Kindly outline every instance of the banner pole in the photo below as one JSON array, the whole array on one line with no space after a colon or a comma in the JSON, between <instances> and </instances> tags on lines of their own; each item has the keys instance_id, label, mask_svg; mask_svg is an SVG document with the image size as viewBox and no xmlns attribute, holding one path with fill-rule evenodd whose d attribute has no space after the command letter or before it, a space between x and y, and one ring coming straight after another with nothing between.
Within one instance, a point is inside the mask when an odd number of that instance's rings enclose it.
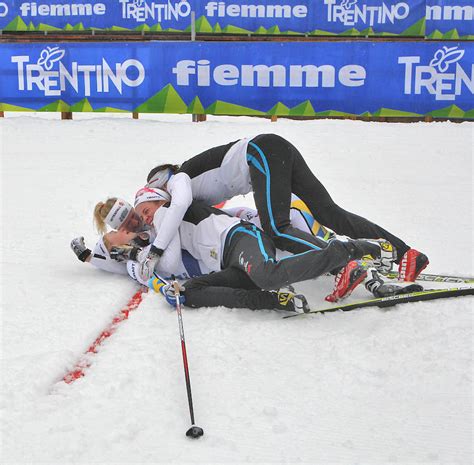
<instances>
[{"instance_id":1,"label":"banner pole","mask_svg":"<svg viewBox=\"0 0 474 465\"><path fill-rule=\"evenodd\" d=\"M196 32L195 15L195 11L191 11L191 41L195 41L196 39Z\"/></svg>"}]
</instances>

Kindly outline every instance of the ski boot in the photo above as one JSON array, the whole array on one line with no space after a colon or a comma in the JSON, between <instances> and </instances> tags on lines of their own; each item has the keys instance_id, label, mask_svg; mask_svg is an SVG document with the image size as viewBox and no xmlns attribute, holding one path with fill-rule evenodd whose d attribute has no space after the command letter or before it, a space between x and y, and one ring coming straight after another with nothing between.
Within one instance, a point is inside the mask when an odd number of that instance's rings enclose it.
<instances>
[{"instance_id":1,"label":"ski boot","mask_svg":"<svg viewBox=\"0 0 474 465\"><path fill-rule=\"evenodd\" d=\"M376 298L380 298L411 293L414 292L419 292L423 290L422 286L418 284L412 284L405 286L394 284L387 283L381 278L379 274L375 268L369 268L367 271L367 278L365 282L365 286L367 290L373 294Z\"/></svg>"},{"instance_id":2,"label":"ski boot","mask_svg":"<svg viewBox=\"0 0 474 465\"><path fill-rule=\"evenodd\" d=\"M367 264L359 260L352 260L336 275L334 288L332 293L326 296L325 300L329 302L336 302L349 296L352 292L367 276Z\"/></svg>"},{"instance_id":3,"label":"ski boot","mask_svg":"<svg viewBox=\"0 0 474 465\"><path fill-rule=\"evenodd\" d=\"M310 311L310 309L306 297L302 294L297 294L293 286L289 285L285 289L281 289L278 291L276 293L278 299L278 303L282 310L293 311L299 313L306 313Z\"/></svg>"},{"instance_id":4,"label":"ski boot","mask_svg":"<svg viewBox=\"0 0 474 465\"><path fill-rule=\"evenodd\" d=\"M365 239L363 240L375 246L374 252L371 252L370 255L366 255L361 259L369 265L371 265L376 268L379 272L386 273L392 270L393 263L397 258L397 254L396 250L391 243L383 239L379 239L375 240L371 239Z\"/></svg>"},{"instance_id":5,"label":"ski boot","mask_svg":"<svg viewBox=\"0 0 474 465\"><path fill-rule=\"evenodd\" d=\"M426 268L429 263L428 257L424 254L414 249L409 249L403 256L399 264L399 280L407 282L411 282L415 281L419 274Z\"/></svg>"}]
</instances>

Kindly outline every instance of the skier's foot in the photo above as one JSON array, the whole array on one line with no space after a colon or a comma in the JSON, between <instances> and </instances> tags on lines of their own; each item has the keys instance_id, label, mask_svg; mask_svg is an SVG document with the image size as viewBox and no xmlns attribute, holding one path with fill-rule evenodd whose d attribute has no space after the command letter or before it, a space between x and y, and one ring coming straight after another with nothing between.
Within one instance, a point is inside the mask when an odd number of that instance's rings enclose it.
<instances>
[{"instance_id":1,"label":"skier's foot","mask_svg":"<svg viewBox=\"0 0 474 465\"><path fill-rule=\"evenodd\" d=\"M420 292L424 290L422 286L418 284L413 283L405 286L394 284L389 284L385 283L374 292L374 296L380 298L398 295L402 295L416 292Z\"/></svg>"},{"instance_id":2,"label":"skier's foot","mask_svg":"<svg viewBox=\"0 0 474 465\"><path fill-rule=\"evenodd\" d=\"M415 281L419 274L426 268L429 263L428 257L424 254L420 252L415 249L409 249L403 256L399 264L399 280L407 282L411 282Z\"/></svg>"},{"instance_id":3,"label":"skier's foot","mask_svg":"<svg viewBox=\"0 0 474 465\"><path fill-rule=\"evenodd\" d=\"M336 275L334 289L332 293L326 296L325 300L329 302L336 302L349 296L352 292L367 276L367 266L359 260L352 260Z\"/></svg>"},{"instance_id":4,"label":"skier's foot","mask_svg":"<svg viewBox=\"0 0 474 465\"><path fill-rule=\"evenodd\" d=\"M422 291L423 287L418 284L412 284L405 286L396 284L386 283L374 268L370 268L367 272L367 278L365 281L365 286L368 291L372 293L375 297L380 298L398 295L408 294L409 293Z\"/></svg>"},{"instance_id":5,"label":"skier's foot","mask_svg":"<svg viewBox=\"0 0 474 465\"><path fill-rule=\"evenodd\" d=\"M397 259L397 254L396 250L390 242L384 239L364 239L364 240L372 250L371 250L369 255L366 255L361 259L369 265L375 266L378 272L387 273L392 269L393 262Z\"/></svg>"},{"instance_id":6,"label":"skier's foot","mask_svg":"<svg viewBox=\"0 0 474 465\"><path fill-rule=\"evenodd\" d=\"M295 290L292 286L288 286L288 290L286 289L280 289L276 294L278 299L278 303L282 310L293 311L299 313L306 313L310 310L309 305L306 298L303 294L296 294Z\"/></svg>"}]
</instances>

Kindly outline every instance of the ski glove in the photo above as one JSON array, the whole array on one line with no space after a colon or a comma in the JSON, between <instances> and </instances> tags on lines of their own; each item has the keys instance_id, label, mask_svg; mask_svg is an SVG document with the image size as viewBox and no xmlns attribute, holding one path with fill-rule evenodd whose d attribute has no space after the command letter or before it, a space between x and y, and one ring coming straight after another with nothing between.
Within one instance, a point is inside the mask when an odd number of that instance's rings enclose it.
<instances>
[{"instance_id":1,"label":"ski glove","mask_svg":"<svg viewBox=\"0 0 474 465\"><path fill-rule=\"evenodd\" d=\"M140 265L139 270L140 276L145 283L150 279L153 274L155 267L158 263L160 259L163 254L163 250L156 247L156 246L152 245L148 254L144 260Z\"/></svg>"},{"instance_id":2,"label":"ski glove","mask_svg":"<svg viewBox=\"0 0 474 465\"><path fill-rule=\"evenodd\" d=\"M87 248L84 241L84 237L77 237L72 240L70 245L72 250L80 261L85 262L87 259L91 254L91 250Z\"/></svg>"},{"instance_id":3,"label":"ski glove","mask_svg":"<svg viewBox=\"0 0 474 465\"><path fill-rule=\"evenodd\" d=\"M176 307L176 300L175 291L172 283L164 285L160 288L160 292L162 293L166 300L172 307ZM180 304L184 304L185 302L185 296L181 294L180 293L179 300ZM180 290L183 291L185 290L184 287L180 286Z\"/></svg>"},{"instance_id":4,"label":"ski glove","mask_svg":"<svg viewBox=\"0 0 474 465\"><path fill-rule=\"evenodd\" d=\"M142 250L138 247L134 247L128 246L117 247L115 246L111 248L110 255L111 258L119 262L123 262L129 260L137 260L137 254Z\"/></svg>"},{"instance_id":5,"label":"ski glove","mask_svg":"<svg viewBox=\"0 0 474 465\"><path fill-rule=\"evenodd\" d=\"M130 244L133 246L143 248L149 245L150 245L150 234L146 232L140 232L135 238L131 240Z\"/></svg>"}]
</instances>

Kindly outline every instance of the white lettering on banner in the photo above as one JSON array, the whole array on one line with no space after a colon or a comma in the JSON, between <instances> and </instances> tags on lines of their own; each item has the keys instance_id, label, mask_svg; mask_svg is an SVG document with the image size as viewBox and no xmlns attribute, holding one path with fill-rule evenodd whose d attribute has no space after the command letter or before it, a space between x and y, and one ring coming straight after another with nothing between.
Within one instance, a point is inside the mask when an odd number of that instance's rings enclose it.
<instances>
[{"instance_id":1,"label":"white lettering on banner","mask_svg":"<svg viewBox=\"0 0 474 465\"><path fill-rule=\"evenodd\" d=\"M145 77L145 70L142 63L134 59L128 59L121 63L115 63L115 71L103 57L100 64L81 64L73 61L68 69L61 61L66 51L56 47L45 47L36 63L30 63L30 57L26 55L11 57L11 62L17 64L18 86L19 91L32 91L35 87L43 92L45 96L60 96L66 89L67 83L77 93L86 97L91 96L91 87L95 84L95 91L99 93L106 93L110 91L110 81L118 92L122 95L123 85L134 87L141 85ZM58 70L53 70L57 62ZM135 78L129 77L132 72Z\"/></svg>"},{"instance_id":2,"label":"white lettering on banner","mask_svg":"<svg viewBox=\"0 0 474 465\"><path fill-rule=\"evenodd\" d=\"M370 6L365 4L361 6L356 5L358 0L342 0L341 4L337 4L338 0L323 0L328 7L328 13L327 18L328 22L341 23L347 26L353 26L360 22L370 26L382 24L389 22L393 24L398 20L402 20L408 17L410 13L410 8L408 4L404 2L400 2L396 3L392 2L387 4L383 1L381 5Z\"/></svg>"},{"instance_id":3,"label":"white lettering on banner","mask_svg":"<svg viewBox=\"0 0 474 465\"><path fill-rule=\"evenodd\" d=\"M474 93L474 64L471 65L470 76L458 62L464 55L465 51L458 48L460 47L450 47L445 46L435 52L434 58L430 62L428 66L419 64L422 59L418 56L413 56L399 57L398 63L405 66L405 70L404 93L408 95L415 94L421 94L422 90L426 90L429 94L434 95L437 101L454 101L457 95L461 95L463 83L471 93ZM449 73L449 68L453 68L452 64L455 67Z\"/></svg>"},{"instance_id":4,"label":"white lettering on banner","mask_svg":"<svg viewBox=\"0 0 474 465\"><path fill-rule=\"evenodd\" d=\"M174 20L178 21L182 17L186 17L190 15L191 11L191 4L186 0L177 0L173 1L169 0L164 0L163 2L142 0L118 0L122 5L122 19L132 19L138 22L144 22L150 19L158 22Z\"/></svg>"},{"instance_id":5,"label":"white lettering on banner","mask_svg":"<svg viewBox=\"0 0 474 465\"><path fill-rule=\"evenodd\" d=\"M4 17L8 15L8 10L9 12L8 5L4 2L0 2L0 17Z\"/></svg>"},{"instance_id":6,"label":"white lettering on banner","mask_svg":"<svg viewBox=\"0 0 474 465\"><path fill-rule=\"evenodd\" d=\"M308 13L308 9L306 5L294 5L288 4L284 5L258 4L227 4L223 1L217 2L213 1L207 3L205 7L207 17L218 17L222 18L227 16L231 17L254 18L305 18Z\"/></svg>"},{"instance_id":7,"label":"white lettering on banner","mask_svg":"<svg viewBox=\"0 0 474 465\"><path fill-rule=\"evenodd\" d=\"M222 86L231 86L240 85L244 87L324 87L328 88L336 87L336 81L347 87L359 87L365 85L366 73L365 67L354 64L343 65L338 71L333 65L274 65L270 66L264 65L248 65L244 64L239 67L231 64L223 64L212 67L210 60L180 60L172 70L176 77L177 86L185 86L196 85L202 87L209 86L213 83ZM190 77L195 76L192 84Z\"/></svg>"},{"instance_id":8,"label":"white lettering on banner","mask_svg":"<svg viewBox=\"0 0 474 465\"><path fill-rule=\"evenodd\" d=\"M468 21L472 21L474 18L474 6L467 5L463 6L457 5L444 5L442 6L438 5L430 6L426 5L426 20L447 20Z\"/></svg>"},{"instance_id":9,"label":"white lettering on banner","mask_svg":"<svg viewBox=\"0 0 474 465\"><path fill-rule=\"evenodd\" d=\"M65 17L70 16L85 16L104 15L106 12L106 7L104 3L86 3L80 4L76 3L60 4L39 4L35 2L24 2L19 7L22 17L51 16Z\"/></svg>"}]
</instances>

